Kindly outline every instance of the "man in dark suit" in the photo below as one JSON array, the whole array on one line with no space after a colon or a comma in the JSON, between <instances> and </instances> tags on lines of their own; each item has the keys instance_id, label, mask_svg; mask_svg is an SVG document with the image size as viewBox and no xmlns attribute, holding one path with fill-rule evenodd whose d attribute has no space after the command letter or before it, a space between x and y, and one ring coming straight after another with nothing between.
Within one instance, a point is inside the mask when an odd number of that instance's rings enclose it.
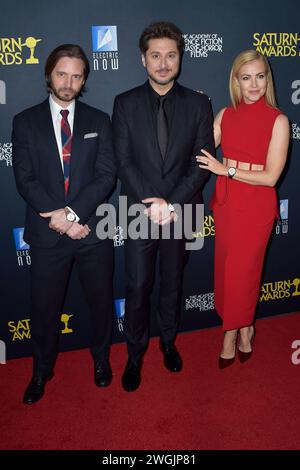
<instances>
[{"instance_id":1,"label":"man in dark suit","mask_svg":"<svg viewBox=\"0 0 300 470\"><path fill-rule=\"evenodd\" d=\"M31 327L33 351L33 376L25 392L23 402L30 405L43 397L46 382L52 378L57 348L61 311L72 266L75 261L82 286L90 309L91 329L91 351L94 361L94 379L97 386L108 386L113 378L109 360L109 352L111 337L113 296L112 291L113 261L113 240L99 240L96 235L96 208L105 201L114 187L116 171L113 153L110 118L104 113L75 99L82 93L89 71L89 63L83 50L77 45L65 44L56 48L48 57L45 68L45 75L50 97L43 102L18 114L13 120L13 164L17 188L27 205L24 238L31 248Z\"/></svg>"},{"instance_id":2,"label":"man in dark suit","mask_svg":"<svg viewBox=\"0 0 300 470\"><path fill-rule=\"evenodd\" d=\"M179 73L184 47L182 32L173 24L164 21L150 25L142 34L139 43L142 56L142 61L149 78L145 84L116 97L113 115L113 132L115 151L118 167L118 174L122 184L121 194L126 195L129 203L147 203L146 214L150 221L160 225L160 236L136 239L128 238L125 243L126 275L125 332L127 338L128 360L122 379L123 388L127 391L134 391L140 386L142 358L147 347L149 331L150 296L154 279L156 256L159 251L160 289L158 311L158 319L161 339L160 344L166 368L172 372L179 372L182 368L182 359L175 345L175 339L179 321L180 297L183 271L185 260L185 238L177 239L174 234L177 216L174 206L178 205L203 203L201 191L206 179L205 171L197 167L195 157L204 148L214 153L214 146L212 116L209 100L206 96L183 87L175 81ZM161 227L169 223L171 236L168 240L163 236Z\"/></svg>"}]
</instances>

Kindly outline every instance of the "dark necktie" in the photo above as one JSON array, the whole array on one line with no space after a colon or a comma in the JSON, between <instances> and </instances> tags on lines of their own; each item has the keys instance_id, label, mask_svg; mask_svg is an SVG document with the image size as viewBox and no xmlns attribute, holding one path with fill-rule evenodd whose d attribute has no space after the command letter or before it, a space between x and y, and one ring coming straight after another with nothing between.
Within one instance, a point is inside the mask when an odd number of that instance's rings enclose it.
<instances>
[{"instance_id":1,"label":"dark necktie","mask_svg":"<svg viewBox=\"0 0 300 470\"><path fill-rule=\"evenodd\" d=\"M68 121L68 117L69 111L67 110L61 110L60 112L62 116L61 123L61 130L62 152L63 164L64 172L64 176L65 194L67 194L69 185L70 163L71 152L72 148L72 138L71 129Z\"/></svg>"},{"instance_id":2,"label":"dark necktie","mask_svg":"<svg viewBox=\"0 0 300 470\"><path fill-rule=\"evenodd\" d=\"M157 123L157 132L158 142L163 160L165 157L167 148L168 140L168 125L166 115L164 108L166 97L162 96L161 95L158 99Z\"/></svg>"}]
</instances>

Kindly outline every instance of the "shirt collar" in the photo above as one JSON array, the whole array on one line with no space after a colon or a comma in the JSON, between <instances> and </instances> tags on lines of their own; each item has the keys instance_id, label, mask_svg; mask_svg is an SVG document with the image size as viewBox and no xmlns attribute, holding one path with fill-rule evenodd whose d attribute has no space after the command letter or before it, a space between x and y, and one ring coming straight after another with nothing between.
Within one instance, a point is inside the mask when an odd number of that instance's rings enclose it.
<instances>
[{"instance_id":1,"label":"shirt collar","mask_svg":"<svg viewBox=\"0 0 300 470\"><path fill-rule=\"evenodd\" d=\"M161 97L160 96L152 87L150 84L149 79L148 81L148 87L151 99L152 102L155 103L157 102L157 98ZM177 88L177 82L175 81L171 89L164 95L168 100L173 98L175 95Z\"/></svg>"},{"instance_id":2,"label":"shirt collar","mask_svg":"<svg viewBox=\"0 0 300 470\"><path fill-rule=\"evenodd\" d=\"M65 108L63 108L55 101L50 92L49 99L50 108L52 115L53 115L57 118L59 115L60 117L60 112L62 109L66 109L69 111L69 115L70 119L72 117L73 119L75 108L75 99Z\"/></svg>"}]
</instances>

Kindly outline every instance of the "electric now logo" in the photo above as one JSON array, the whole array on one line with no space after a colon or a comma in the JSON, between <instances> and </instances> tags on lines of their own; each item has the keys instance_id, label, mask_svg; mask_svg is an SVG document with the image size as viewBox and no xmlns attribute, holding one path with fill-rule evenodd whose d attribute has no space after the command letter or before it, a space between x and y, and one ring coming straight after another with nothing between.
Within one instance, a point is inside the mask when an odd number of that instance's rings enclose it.
<instances>
[{"instance_id":1,"label":"electric now logo","mask_svg":"<svg viewBox=\"0 0 300 470\"><path fill-rule=\"evenodd\" d=\"M93 62L93 67L95 71L119 70L118 44L117 31L117 26L113 26L92 26L92 40Z\"/></svg>"},{"instance_id":2,"label":"electric now logo","mask_svg":"<svg viewBox=\"0 0 300 470\"><path fill-rule=\"evenodd\" d=\"M93 52L99 52L116 51L118 50L117 35L117 26L92 26L92 34Z\"/></svg>"},{"instance_id":3,"label":"electric now logo","mask_svg":"<svg viewBox=\"0 0 300 470\"><path fill-rule=\"evenodd\" d=\"M21 228L14 228L13 231L14 238L16 250L27 250L30 248L28 244L24 241L23 237L24 233L24 229L23 227Z\"/></svg>"},{"instance_id":4,"label":"electric now logo","mask_svg":"<svg viewBox=\"0 0 300 470\"><path fill-rule=\"evenodd\" d=\"M22 227L18 228L14 228L13 230L13 234L16 250L17 259L19 267L27 266L31 265L30 248L30 246L25 242L23 238L24 234L24 229L25 228Z\"/></svg>"},{"instance_id":5,"label":"electric now logo","mask_svg":"<svg viewBox=\"0 0 300 470\"><path fill-rule=\"evenodd\" d=\"M119 331L123 331L123 324L125 313L125 298L121 298L123 299L115 299L115 313L117 318L118 326Z\"/></svg>"}]
</instances>

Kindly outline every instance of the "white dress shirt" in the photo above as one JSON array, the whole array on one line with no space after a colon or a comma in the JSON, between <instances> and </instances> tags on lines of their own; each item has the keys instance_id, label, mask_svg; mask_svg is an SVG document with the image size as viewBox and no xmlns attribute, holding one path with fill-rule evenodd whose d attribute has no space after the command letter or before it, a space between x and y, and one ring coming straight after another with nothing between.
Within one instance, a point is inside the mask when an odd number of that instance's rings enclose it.
<instances>
[{"instance_id":1,"label":"white dress shirt","mask_svg":"<svg viewBox=\"0 0 300 470\"><path fill-rule=\"evenodd\" d=\"M70 127L72 135L73 133L74 116L75 106L75 100L71 101L71 102L66 108L62 108L53 98L51 94L49 96L50 112L51 110L52 121L56 139L57 145L59 152L62 169L62 173L64 171L63 158L62 152L61 129L61 118L62 120L61 110L69 110L68 120ZM69 207L67 206L69 210L75 214L77 223L80 220L76 213Z\"/></svg>"}]
</instances>

